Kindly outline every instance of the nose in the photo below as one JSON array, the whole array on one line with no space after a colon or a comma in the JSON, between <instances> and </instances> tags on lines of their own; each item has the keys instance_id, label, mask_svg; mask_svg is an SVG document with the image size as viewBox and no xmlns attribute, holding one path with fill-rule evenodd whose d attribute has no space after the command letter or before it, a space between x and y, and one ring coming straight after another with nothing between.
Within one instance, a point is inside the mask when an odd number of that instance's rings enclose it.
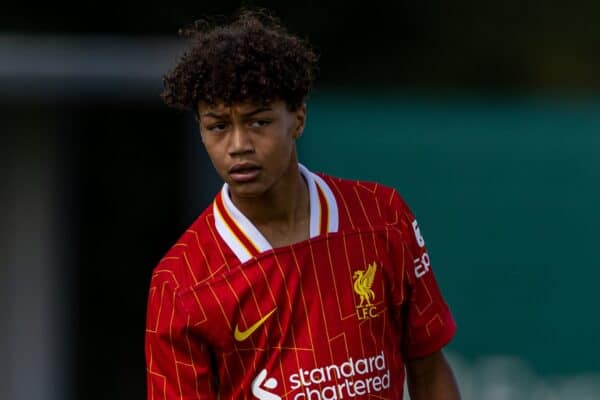
<instances>
[{"instance_id":1,"label":"nose","mask_svg":"<svg viewBox=\"0 0 600 400\"><path fill-rule=\"evenodd\" d=\"M235 126L231 133L230 138L229 154L232 156L253 152L253 146L252 139L249 132L242 126Z\"/></svg>"}]
</instances>

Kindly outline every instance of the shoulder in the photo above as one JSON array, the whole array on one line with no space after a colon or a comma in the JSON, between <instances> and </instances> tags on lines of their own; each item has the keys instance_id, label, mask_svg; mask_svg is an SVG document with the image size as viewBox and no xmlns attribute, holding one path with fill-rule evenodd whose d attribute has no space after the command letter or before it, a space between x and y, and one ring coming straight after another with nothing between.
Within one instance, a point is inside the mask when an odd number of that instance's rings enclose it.
<instances>
[{"instance_id":1,"label":"shoulder","mask_svg":"<svg viewBox=\"0 0 600 400\"><path fill-rule=\"evenodd\" d=\"M227 256L214 227L214 219L211 203L185 231L166 253L152 271L152 286L167 285L172 289L176 291L196 285L211 276L226 264Z\"/></svg>"},{"instance_id":2,"label":"shoulder","mask_svg":"<svg viewBox=\"0 0 600 400\"><path fill-rule=\"evenodd\" d=\"M330 187L336 198L340 215L340 222L345 219L353 227L358 228L365 224L370 226L379 225L396 225L407 218L411 219L412 215L406 203L395 188L371 181L345 179L324 174L317 173Z\"/></svg>"}]
</instances>

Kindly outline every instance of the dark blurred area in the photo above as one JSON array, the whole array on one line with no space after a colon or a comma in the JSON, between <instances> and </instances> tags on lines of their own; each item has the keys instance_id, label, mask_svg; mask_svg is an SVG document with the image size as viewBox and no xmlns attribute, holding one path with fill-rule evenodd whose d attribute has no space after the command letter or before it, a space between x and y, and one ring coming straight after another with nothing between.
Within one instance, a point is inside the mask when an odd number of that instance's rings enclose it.
<instances>
[{"instance_id":1,"label":"dark blurred area","mask_svg":"<svg viewBox=\"0 0 600 400\"><path fill-rule=\"evenodd\" d=\"M7 354L0 370L0 399L142 399L146 395L143 344L146 296L152 268L197 215L208 205L220 184L204 154L193 116L166 108L160 101L161 75L173 65L185 42L176 40L178 29L205 15L229 14L239 6L239 2L138 2L109 0L104 2L8 2L0 14L0 87L2 211L2 248L8 262L0 274L4 334L0 336L0 352ZM600 1L466 1L427 1L385 2L269 1L248 3L272 9L292 31L312 41L322 58L315 96L331 91L414 94L429 97L476 93L484 97L565 96L569 98L597 98L600 88Z\"/></svg>"},{"instance_id":2,"label":"dark blurred area","mask_svg":"<svg viewBox=\"0 0 600 400\"><path fill-rule=\"evenodd\" d=\"M587 91L600 86L600 79L597 72L600 66L600 34L599 29L600 3L589 0L559 1L555 0L503 1L484 2L471 0L452 1L430 0L426 1L309 1L297 2L257 1L244 3L270 8L295 32L311 40L322 54L322 83L345 85L350 81L355 85L388 84L434 90L442 88L479 90L489 88L505 91L522 90L542 90ZM105 33L133 36L156 35L174 36L178 29L205 15L230 15L241 3L233 1L207 2L183 1L167 6L162 2L144 2L110 1L95 3L76 3L64 1L49 3L11 2L3 6L0 25L5 32L82 35Z\"/></svg>"}]
</instances>

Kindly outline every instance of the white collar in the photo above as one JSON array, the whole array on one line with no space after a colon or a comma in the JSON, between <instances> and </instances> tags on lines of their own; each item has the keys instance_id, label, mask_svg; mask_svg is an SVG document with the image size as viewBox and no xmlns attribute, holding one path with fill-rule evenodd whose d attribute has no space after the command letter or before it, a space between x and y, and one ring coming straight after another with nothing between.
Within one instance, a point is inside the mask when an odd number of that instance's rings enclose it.
<instances>
[{"instance_id":1,"label":"white collar","mask_svg":"<svg viewBox=\"0 0 600 400\"><path fill-rule=\"evenodd\" d=\"M216 229L221 237L227 244L242 263L264 252L272 249L271 245L254 225L250 221L233 203L230 198L228 185L225 183L213 202L213 211ZM337 202L331 189L322 178L310 171L302 165L298 164L300 172L308 185L309 193L310 226L309 230L311 238L330 232L337 232L339 221Z\"/></svg>"}]
</instances>

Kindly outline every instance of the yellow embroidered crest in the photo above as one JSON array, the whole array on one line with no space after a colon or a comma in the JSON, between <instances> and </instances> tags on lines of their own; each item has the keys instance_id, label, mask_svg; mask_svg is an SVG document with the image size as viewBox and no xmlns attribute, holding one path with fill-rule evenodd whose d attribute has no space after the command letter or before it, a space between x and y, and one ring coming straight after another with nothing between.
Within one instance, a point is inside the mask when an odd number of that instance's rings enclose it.
<instances>
[{"instance_id":1,"label":"yellow embroidered crest","mask_svg":"<svg viewBox=\"0 0 600 400\"><path fill-rule=\"evenodd\" d=\"M372 301L375 297L375 294L372 288L377 268L376 262L372 262L365 270L358 270L354 272L353 277L354 281L353 288L356 294L360 296L360 303L356 308L357 316L359 320L361 320L376 317L376 306L373 305Z\"/></svg>"}]
</instances>

